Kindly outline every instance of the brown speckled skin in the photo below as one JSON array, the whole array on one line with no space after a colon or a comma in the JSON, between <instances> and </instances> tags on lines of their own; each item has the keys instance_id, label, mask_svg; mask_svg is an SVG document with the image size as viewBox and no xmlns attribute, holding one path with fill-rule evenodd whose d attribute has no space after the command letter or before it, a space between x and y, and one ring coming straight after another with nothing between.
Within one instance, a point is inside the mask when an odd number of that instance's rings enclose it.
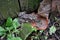
<instances>
[{"instance_id":1,"label":"brown speckled skin","mask_svg":"<svg viewBox=\"0 0 60 40\"><path fill-rule=\"evenodd\" d=\"M38 15L41 16L37 18L41 20L42 20L42 25L38 28L36 29L40 30L44 30L47 29L48 25L48 18L51 8L51 0L43 0L40 4L39 8L38 9ZM34 23L34 25L35 25L35 24ZM42 26L43 25L45 26Z\"/></svg>"}]
</instances>

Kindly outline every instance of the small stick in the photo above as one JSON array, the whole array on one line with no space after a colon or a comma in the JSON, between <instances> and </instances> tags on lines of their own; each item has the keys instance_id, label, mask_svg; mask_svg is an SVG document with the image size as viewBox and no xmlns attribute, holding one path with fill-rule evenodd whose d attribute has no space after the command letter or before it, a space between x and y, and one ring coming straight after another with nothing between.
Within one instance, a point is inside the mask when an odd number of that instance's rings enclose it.
<instances>
[{"instance_id":1,"label":"small stick","mask_svg":"<svg viewBox=\"0 0 60 40\"><path fill-rule=\"evenodd\" d=\"M60 40L60 38L55 34L54 34L57 39Z\"/></svg>"}]
</instances>

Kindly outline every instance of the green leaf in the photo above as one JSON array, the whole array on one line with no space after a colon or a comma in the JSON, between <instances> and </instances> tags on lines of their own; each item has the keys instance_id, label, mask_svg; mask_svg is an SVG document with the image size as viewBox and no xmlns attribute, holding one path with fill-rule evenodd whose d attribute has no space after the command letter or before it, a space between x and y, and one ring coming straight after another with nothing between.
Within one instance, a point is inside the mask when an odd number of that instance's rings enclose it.
<instances>
[{"instance_id":1,"label":"green leaf","mask_svg":"<svg viewBox=\"0 0 60 40\"><path fill-rule=\"evenodd\" d=\"M8 34L7 37L8 38L14 37L13 36L12 34Z\"/></svg>"},{"instance_id":2,"label":"green leaf","mask_svg":"<svg viewBox=\"0 0 60 40\"><path fill-rule=\"evenodd\" d=\"M20 26L20 23L19 23L17 18L16 17L13 21L13 23L12 23L14 28L16 29L16 28Z\"/></svg>"},{"instance_id":3,"label":"green leaf","mask_svg":"<svg viewBox=\"0 0 60 40\"><path fill-rule=\"evenodd\" d=\"M8 38L7 40L23 40L19 37L10 37L12 38Z\"/></svg>"},{"instance_id":4,"label":"green leaf","mask_svg":"<svg viewBox=\"0 0 60 40\"><path fill-rule=\"evenodd\" d=\"M32 27L31 23L23 23L20 31L20 34L19 34L22 39L25 40L26 40L26 39L32 32L36 30L34 27ZM22 34L23 34L23 35L22 36Z\"/></svg>"},{"instance_id":5,"label":"green leaf","mask_svg":"<svg viewBox=\"0 0 60 40\"><path fill-rule=\"evenodd\" d=\"M8 19L6 23L8 23L8 24L6 24L7 25L7 27L5 27L6 30L9 31L13 29L13 30L16 30L16 28L20 26L20 23L18 22L18 19L16 18L12 21L12 18L8 18ZM10 21L10 22L9 21ZM10 24L10 25L9 25Z\"/></svg>"},{"instance_id":6,"label":"green leaf","mask_svg":"<svg viewBox=\"0 0 60 40\"><path fill-rule=\"evenodd\" d=\"M13 34L9 34L7 37L7 40L23 40L19 37L15 37L11 35Z\"/></svg>"},{"instance_id":7,"label":"green leaf","mask_svg":"<svg viewBox=\"0 0 60 40\"><path fill-rule=\"evenodd\" d=\"M56 28L53 24L53 27L52 25L49 31L49 32L51 36L53 32L54 34L56 30Z\"/></svg>"},{"instance_id":8,"label":"green leaf","mask_svg":"<svg viewBox=\"0 0 60 40\"><path fill-rule=\"evenodd\" d=\"M57 16L56 18L55 16L55 20L58 20Z\"/></svg>"},{"instance_id":9,"label":"green leaf","mask_svg":"<svg viewBox=\"0 0 60 40\"><path fill-rule=\"evenodd\" d=\"M17 29L12 32L15 33L19 34L21 32Z\"/></svg>"},{"instance_id":10,"label":"green leaf","mask_svg":"<svg viewBox=\"0 0 60 40\"><path fill-rule=\"evenodd\" d=\"M47 36L43 36L45 37L45 40L47 40L48 37Z\"/></svg>"},{"instance_id":11,"label":"green leaf","mask_svg":"<svg viewBox=\"0 0 60 40\"><path fill-rule=\"evenodd\" d=\"M0 36L1 36L5 34L5 29L0 26Z\"/></svg>"},{"instance_id":12,"label":"green leaf","mask_svg":"<svg viewBox=\"0 0 60 40\"><path fill-rule=\"evenodd\" d=\"M42 30L38 31L41 33L44 31Z\"/></svg>"},{"instance_id":13,"label":"green leaf","mask_svg":"<svg viewBox=\"0 0 60 40\"><path fill-rule=\"evenodd\" d=\"M32 28L30 29L33 30L37 31L35 27L34 27L29 23L24 23L23 26L28 28Z\"/></svg>"},{"instance_id":14,"label":"green leaf","mask_svg":"<svg viewBox=\"0 0 60 40\"><path fill-rule=\"evenodd\" d=\"M6 23L6 27L7 25L8 27L12 25L12 18L10 17L9 16Z\"/></svg>"},{"instance_id":15,"label":"green leaf","mask_svg":"<svg viewBox=\"0 0 60 40\"><path fill-rule=\"evenodd\" d=\"M13 26L9 27L6 27L7 32L8 31L13 29Z\"/></svg>"}]
</instances>

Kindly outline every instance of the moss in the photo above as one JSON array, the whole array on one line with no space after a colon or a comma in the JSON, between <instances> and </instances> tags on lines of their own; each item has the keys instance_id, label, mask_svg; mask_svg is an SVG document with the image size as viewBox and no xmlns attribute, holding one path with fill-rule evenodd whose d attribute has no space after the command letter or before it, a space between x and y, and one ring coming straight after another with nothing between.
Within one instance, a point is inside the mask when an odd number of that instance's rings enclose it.
<instances>
[{"instance_id":1,"label":"moss","mask_svg":"<svg viewBox=\"0 0 60 40\"><path fill-rule=\"evenodd\" d=\"M18 0L0 0L0 13L3 17L5 20L8 16L12 17L15 17L17 13L19 10ZM0 17L1 19L3 18L1 17Z\"/></svg>"}]
</instances>

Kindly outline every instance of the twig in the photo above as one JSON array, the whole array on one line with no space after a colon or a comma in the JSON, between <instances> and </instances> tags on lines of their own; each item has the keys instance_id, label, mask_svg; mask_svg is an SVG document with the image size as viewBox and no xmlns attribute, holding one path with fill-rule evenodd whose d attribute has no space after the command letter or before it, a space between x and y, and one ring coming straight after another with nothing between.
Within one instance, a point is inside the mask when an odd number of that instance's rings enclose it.
<instances>
[{"instance_id":1,"label":"twig","mask_svg":"<svg viewBox=\"0 0 60 40\"><path fill-rule=\"evenodd\" d=\"M54 34L57 39L60 40L60 38L55 34Z\"/></svg>"}]
</instances>

